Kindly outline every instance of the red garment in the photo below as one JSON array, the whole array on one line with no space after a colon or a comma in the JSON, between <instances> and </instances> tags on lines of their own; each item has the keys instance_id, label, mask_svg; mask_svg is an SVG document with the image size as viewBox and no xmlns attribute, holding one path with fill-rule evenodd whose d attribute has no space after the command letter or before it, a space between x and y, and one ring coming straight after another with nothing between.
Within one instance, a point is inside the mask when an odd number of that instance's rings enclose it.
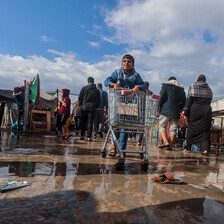
<instances>
[{"instance_id":1,"label":"red garment","mask_svg":"<svg viewBox=\"0 0 224 224\"><path fill-rule=\"evenodd\" d=\"M62 105L58 105L60 106L60 113L63 114L70 114L70 106L71 102L69 97L64 97L63 100L64 103L66 103L66 106Z\"/></svg>"},{"instance_id":2,"label":"red garment","mask_svg":"<svg viewBox=\"0 0 224 224\"><path fill-rule=\"evenodd\" d=\"M64 103L66 103L66 106L62 105L61 101L59 105L60 109L60 113L63 114L70 114L70 106L71 102L69 96L70 90L68 89L64 89L60 90L63 92L63 98L62 98Z\"/></svg>"},{"instance_id":3,"label":"red garment","mask_svg":"<svg viewBox=\"0 0 224 224\"><path fill-rule=\"evenodd\" d=\"M185 116L184 118L184 113L180 113L180 117L178 123L179 123L179 127L186 127L188 122L187 118Z\"/></svg>"}]
</instances>

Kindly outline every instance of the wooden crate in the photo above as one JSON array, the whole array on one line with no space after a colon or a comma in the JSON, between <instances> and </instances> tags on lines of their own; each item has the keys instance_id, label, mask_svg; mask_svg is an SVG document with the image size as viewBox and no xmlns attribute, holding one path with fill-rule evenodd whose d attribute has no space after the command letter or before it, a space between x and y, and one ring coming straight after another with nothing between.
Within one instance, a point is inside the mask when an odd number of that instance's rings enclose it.
<instances>
[{"instance_id":1,"label":"wooden crate","mask_svg":"<svg viewBox=\"0 0 224 224\"><path fill-rule=\"evenodd\" d=\"M30 125L30 129L36 131L43 131L50 132L51 128L51 113L52 112L48 111L32 110L31 112Z\"/></svg>"}]
</instances>

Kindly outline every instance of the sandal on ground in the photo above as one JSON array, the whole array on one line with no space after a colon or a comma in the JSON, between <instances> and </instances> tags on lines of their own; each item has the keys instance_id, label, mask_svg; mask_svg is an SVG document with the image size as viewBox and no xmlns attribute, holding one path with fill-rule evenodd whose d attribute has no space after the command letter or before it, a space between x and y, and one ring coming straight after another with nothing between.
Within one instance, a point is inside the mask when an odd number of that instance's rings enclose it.
<instances>
[{"instance_id":1,"label":"sandal on ground","mask_svg":"<svg viewBox=\"0 0 224 224\"><path fill-rule=\"evenodd\" d=\"M80 140L84 140L84 136L82 136L81 135Z\"/></svg>"},{"instance_id":2,"label":"sandal on ground","mask_svg":"<svg viewBox=\"0 0 224 224\"><path fill-rule=\"evenodd\" d=\"M170 147L170 145L168 144L163 144L159 146L159 148L163 148Z\"/></svg>"},{"instance_id":3,"label":"sandal on ground","mask_svg":"<svg viewBox=\"0 0 224 224\"><path fill-rule=\"evenodd\" d=\"M167 172L163 174L155 177L151 179L153 180L152 181L163 184L184 184L186 183L178 179L174 179L173 175L169 172Z\"/></svg>"},{"instance_id":4,"label":"sandal on ground","mask_svg":"<svg viewBox=\"0 0 224 224\"><path fill-rule=\"evenodd\" d=\"M67 136L64 138L67 140L73 135L71 134Z\"/></svg>"},{"instance_id":5,"label":"sandal on ground","mask_svg":"<svg viewBox=\"0 0 224 224\"><path fill-rule=\"evenodd\" d=\"M208 156L208 151L205 151L201 153L201 155Z\"/></svg>"},{"instance_id":6,"label":"sandal on ground","mask_svg":"<svg viewBox=\"0 0 224 224\"><path fill-rule=\"evenodd\" d=\"M143 144L142 143L140 140L138 143L139 146Z\"/></svg>"},{"instance_id":7,"label":"sandal on ground","mask_svg":"<svg viewBox=\"0 0 224 224\"><path fill-rule=\"evenodd\" d=\"M93 140L91 138L87 138L87 141L91 142Z\"/></svg>"},{"instance_id":8,"label":"sandal on ground","mask_svg":"<svg viewBox=\"0 0 224 224\"><path fill-rule=\"evenodd\" d=\"M115 157L117 152L116 148L112 148L109 154L109 156L114 157Z\"/></svg>"}]
</instances>

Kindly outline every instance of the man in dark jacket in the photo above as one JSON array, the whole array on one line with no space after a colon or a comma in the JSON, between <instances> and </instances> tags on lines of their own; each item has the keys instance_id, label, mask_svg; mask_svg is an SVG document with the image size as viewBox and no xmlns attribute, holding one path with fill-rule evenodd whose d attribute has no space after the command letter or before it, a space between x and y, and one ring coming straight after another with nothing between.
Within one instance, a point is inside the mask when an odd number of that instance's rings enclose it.
<instances>
[{"instance_id":1,"label":"man in dark jacket","mask_svg":"<svg viewBox=\"0 0 224 224\"><path fill-rule=\"evenodd\" d=\"M99 106L96 110L95 115L93 127L94 136L93 137L95 140L97 133L99 133L100 137L103 138L103 127L105 119L104 113L107 113L108 109L108 97L107 92L102 89L102 84L100 83L97 84L97 89L99 90L101 98L101 102Z\"/></svg>"},{"instance_id":2,"label":"man in dark jacket","mask_svg":"<svg viewBox=\"0 0 224 224\"><path fill-rule=\"evenodd\" d=\"M167 148L171 150L174 143L175 143L176 131L178 127L178 120L180 117L180 113L184 106L185 105L186 97L184 90L184 87L177 82L175 77L170 77L168 81L168 82L162 84L162 87L160 93L159 110L160 114L159 119L159 130L163 140L163 144L158 147L161 148ZM167 138L166 129L168 122L170 123L170 143Z\"/></svg>"},{"instance_id":3,"label":"man in dark jacket","mask_svg":"<svg viewBox=\"0 0 224 224\"><path fill-rule=\"evenodd\" d=\"M78 99L82 110L81 129L81 135L80 140L84 140L85 130L87 124L87 140L89 141L93 140L91 139L93 126L93 121L95 114L96 108L98 108L100 104L101 100L100 97L100 93L95 84L94 83L94 79L91 77L90 76L87 80L88 84L81 89Z\"/></svg>"}]
</instances>

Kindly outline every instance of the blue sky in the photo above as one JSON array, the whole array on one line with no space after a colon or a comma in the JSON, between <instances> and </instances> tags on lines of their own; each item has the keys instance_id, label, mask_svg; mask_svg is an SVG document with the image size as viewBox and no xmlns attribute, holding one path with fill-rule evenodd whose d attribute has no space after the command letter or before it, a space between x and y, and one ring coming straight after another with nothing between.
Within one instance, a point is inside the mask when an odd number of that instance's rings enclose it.
<instances>
[{"instance_id":1,"label":"blue sky","mask_svg":"<svg viewBox=\"0 0 224 224\"><path fill-rule=\"evenodd\" d=\"M29 55L40 55L49 58L53 56L46 51L50 48L62 52L67 52L71 51L77 53L80 60L95 62L98 60L102 60L102 55L107 54L116 53L119 49L119 47L111 47L110 44L105 44L99 48L95 49L91 47L90 42L97 44L97 42L101 41L101 33L102 31L104 36L108 31L107 27L102 23L101 10L103 6L109 8L115 6L115 2L110 0L110 1L99 0L95 1L89 0L34 0L1 0L0 15L0 25L1 29L0 44L0 49L2 54L19 55L25 57Z\"/></svg>"},{"instance_id":2,"label":"blue sky","mask_svg":"<svg viewBox=\"0 0 224 224\"><path fill-rule=\"evenodd\" d=\"M155 93L159 93L162 83L167 81L170 76L176 76L178 81L183 84L187 93L189 85L194 82L197 74L204 72L215 96L224 96L224 58L223 54L224 34L224 1L216 0L191 0L185 1L175 0L68 0L0 0L0 89L11 89L15 86L23 84L24 79L31 80L37 73L40 75L41 89L47 91L63 88L70 88L72 92L78 93L81 87L86 84L86 78L93 75L96 83L104 81L115 69L119 68L122 56L126 53L132 54L136 60L135 68L145 80L149 81L151 90Z\"/></svg>"}]
</instances>

